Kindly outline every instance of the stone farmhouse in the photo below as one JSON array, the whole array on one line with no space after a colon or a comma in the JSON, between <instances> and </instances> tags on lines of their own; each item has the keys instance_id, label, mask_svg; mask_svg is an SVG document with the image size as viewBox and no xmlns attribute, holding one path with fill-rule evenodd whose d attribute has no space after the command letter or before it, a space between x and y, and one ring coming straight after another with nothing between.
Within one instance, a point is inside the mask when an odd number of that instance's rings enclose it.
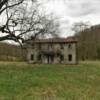
<instances>
[{"instance_id":1,"label":"stone farmhouse","mask_svg":"<svg viewBox=\"0 0 100 100\"><path fill-rule=\"evenodd\" d=\"M27 51L27 59L29 63L37 63L52 64L59 64L57 63L66 64L77 64L77 42L73 37L69 37L67 38L55 38L43 39L39 39L31 40L26 43L27 47L26 45L27 49L26 47Z\"/></svg>"}]
</instances>

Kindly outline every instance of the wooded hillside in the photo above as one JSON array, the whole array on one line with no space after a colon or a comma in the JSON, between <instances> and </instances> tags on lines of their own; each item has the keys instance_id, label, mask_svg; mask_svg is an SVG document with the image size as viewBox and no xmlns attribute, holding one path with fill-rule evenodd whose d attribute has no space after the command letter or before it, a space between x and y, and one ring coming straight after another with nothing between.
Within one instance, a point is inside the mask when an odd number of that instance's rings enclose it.
<instances>
[{"instance_id":1,"label":"wooded hillside","mask_svg":"<svg viewBox=\"0 0 100 100\"><path fill-rule=\"evenodd\" d=\"M25 53L26 55L25 50L22 50L20 46L18 46L10 44L4 43L0 43L0 60L3 61L1 60L14 61L21 61L25 60Z\"/></svg>"},{"instance_id":2,"label":"wooded hillside","mask_svg":"<svg viewBox=\"0 0 100 100\"><path fill-rule=\"evenodd\" d=\"M89 28L87 28L83 30L76 34L75 35L76 39L77 37L78 43L78 58L81 60L96 60L100 59L100 25L96 25L94 26L93 26Z\"/></svg>"}]
</instances>

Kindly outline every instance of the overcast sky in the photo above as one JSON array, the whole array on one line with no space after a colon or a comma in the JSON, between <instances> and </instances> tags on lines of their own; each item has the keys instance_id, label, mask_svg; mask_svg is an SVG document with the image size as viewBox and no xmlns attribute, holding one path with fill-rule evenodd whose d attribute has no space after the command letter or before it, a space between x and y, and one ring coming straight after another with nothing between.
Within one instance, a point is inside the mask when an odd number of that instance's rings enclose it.
<instances>
[{"instance_id":1,"label":"overcast sky","mask_svg":"<svg viewBox=\"0 0 100 100\"><path fill-rule=\"evenodd\" d=\"M82 21L83 22L88 22L88 20L91 24L95 25L93 24L99 24L100 22L100 0L49 0L46 4L45 2L44 8L45 6L45 11L49 13L52 12L58 17L61 24L61 27L63 35L61 36L68 36L73 34L74 33L70 31L71 27L73 23Z\"/></svg>"}]
</instances>

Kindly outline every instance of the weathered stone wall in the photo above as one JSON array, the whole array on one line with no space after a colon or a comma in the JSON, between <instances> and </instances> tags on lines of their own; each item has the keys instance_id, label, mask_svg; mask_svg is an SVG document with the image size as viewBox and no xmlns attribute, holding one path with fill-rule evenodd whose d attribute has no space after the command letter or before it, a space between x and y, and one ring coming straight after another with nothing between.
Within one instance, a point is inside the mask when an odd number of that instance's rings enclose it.
<instances>
[{"instance_id":1,"label":"weathered stone wall","mask_svg":"<svg viewBox=\"0 0 100 100\"><path fill-rule=\"evenodd\" d=\"M67 64L76 64L77 63L76 54L76 43L70 43L72 44L65 44L64 49L64 53L63 51L65 58L64 59L64 63ZM72 55L72 61L69 61L68 59L68 55ZM70 48L69 46L70 45Z\"/></svg>"},{"instance_id":2,"label":"weathered stone wall","mask_svg":"<svg viewBox=\"0 0 100 100\"><path fill-rule=\"evenodd\" d=\"M56 52L58 50L62 52L60 53L64 55L64 59L61 63L66 64L76 64L77 62L77 61L76 57L77 59L76 55L77 57L76 52L76 43L67 43L63 44L55 43L57 44L52 43L54 44L43 43L43 45L42 43L40 47L39 45L41 44L34 44L34 49L31 45L28 49L27 47L27 60L31 63L38 63L38 61L37 56L40 51L49 51L47 52L52 51ZM60 63L60 62L60 58L56 56L55 55L54 60L52 63ZM48 59L44 56L42 56L42 58L41 62L44 63L48 63ZM31 60L30 58L33 53L34 56L34 60ZM72 58L70 58L71 59L73 60L69 61L69 54L70 55L72 55Z\"/></svg>"}]
</instances>

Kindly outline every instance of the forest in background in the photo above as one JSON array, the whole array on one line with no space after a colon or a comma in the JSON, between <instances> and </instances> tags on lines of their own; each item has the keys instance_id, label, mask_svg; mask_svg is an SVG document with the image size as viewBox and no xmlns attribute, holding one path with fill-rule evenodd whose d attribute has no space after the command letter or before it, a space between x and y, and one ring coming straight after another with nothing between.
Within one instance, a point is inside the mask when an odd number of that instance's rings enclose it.
<instances>
[{"instance_id":1,"label":"forest in background","mask_svg":"<svg viewBox=\"0 0 100 100\"><path fill-rule=\"evenodd\" d=\"M25 58L26 54L26 50L21 48L21 47L16 45L5 43L1 42L3 43L0 43L0 60L3 61L25 61L26 59Z\"/></svg>"},{"instance_id":2,"label":"forest in background","mask_svg":"<svg viewBox=\"0 0 100 100\"><path fill-rule=\"evenodd\" d=\"M77 39L78 43L77 42L78 57L79 60L84 60L82 61L87 60L100 60L100 25L96 25L86 28L87 26L82 25L82 28L80 25L81 30L79 31L75 34L75 38Z\"/></svg>"}]
</instances>

